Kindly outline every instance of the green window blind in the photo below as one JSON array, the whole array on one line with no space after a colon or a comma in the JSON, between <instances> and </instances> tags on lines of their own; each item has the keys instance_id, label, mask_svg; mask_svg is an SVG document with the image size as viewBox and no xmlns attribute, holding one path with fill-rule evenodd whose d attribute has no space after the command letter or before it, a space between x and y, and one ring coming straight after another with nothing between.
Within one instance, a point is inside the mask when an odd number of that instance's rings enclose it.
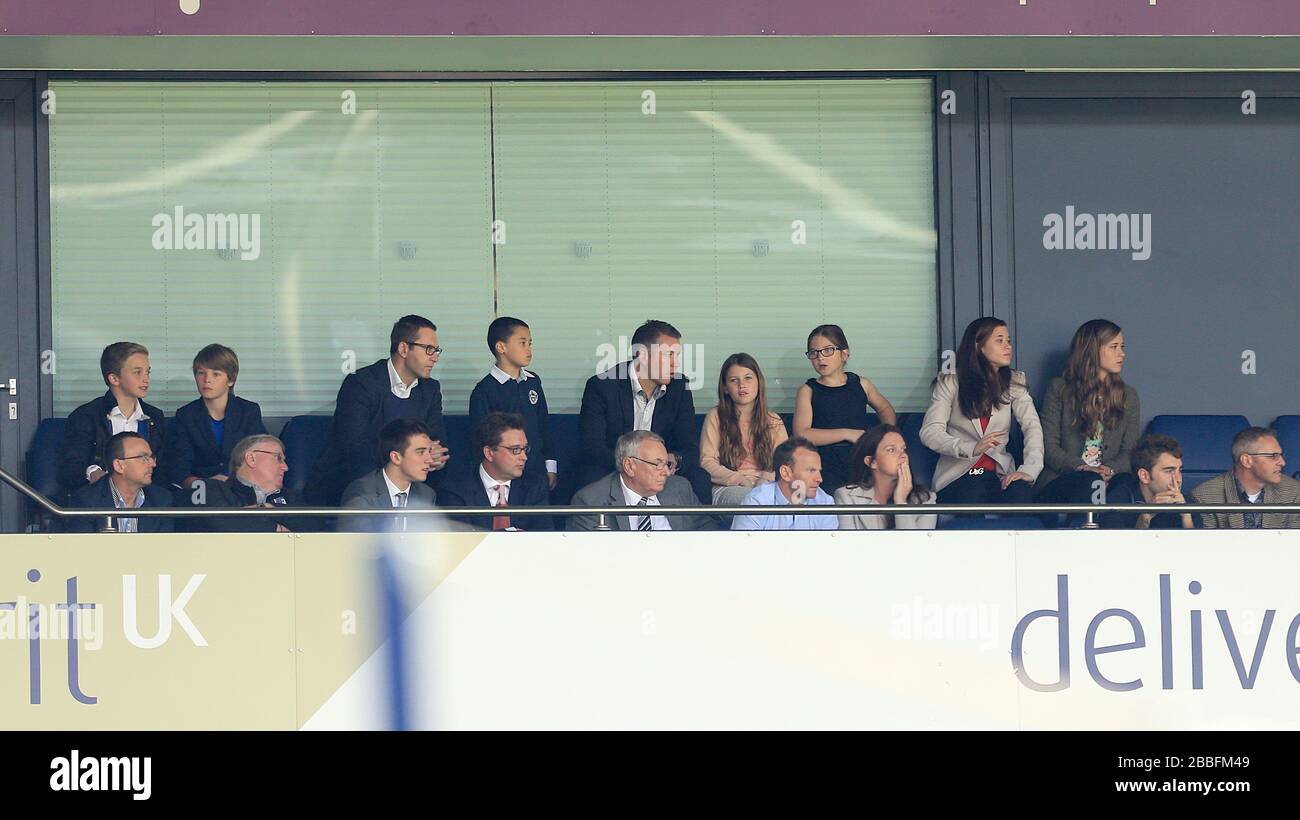
<instances>
[{"instance_id":1,"label":"green window blind","mask_svg":"<svg viewBox=\"0 0 1300 820\"><path fill-rule=\"evenodd\" d=\"M443 384L447 413L464 413L470 389L492 363L482 337L493 315L516 315L530 323L552 412L577 412L584 380L599 367L618 360L634 327L648 317L674 322L689 346L685 362L701 412L714 404L718 366L730 352L749 351L766 370L772 408L788 412L798 385L813 373L802 355L807 330L824 321L843 325L854 351L850 367L874 380L901 411L924 409L934 368L937 331L931 84L926 80L613 83L56 83L57 115L50 122L56 415L103 391L97 363L103 345L124 338L148 345L155 374L149 400L170 412L196 396L188 368L194 352L213 340L233 346L241 356L240 393L261 403L268 417L330 411L345 366L386 356L390 323L405 312L423 313L437 323L445 354L433 373ZM255 260L221 249L156 250L154 218L182 213L260 215L260 248Z\"/></svg>"},{"instance_id":2,"label":"green window blind","mask_svg":"<svg viewBox=\"0 0 1300 820\"><path fill-rule=\"evenodd\" d=\"M583 382L646 317L670 321L683 332L685 366L698 388L694 399L700 413L715 404L718 367L730 353L754 354L768 379L770 406L791 411L796 388L814 373L803 355L808 330L826 321L842 325L854 351L849 367L872 379L901 411L925 409L935 366L937 327L931 84L928 80L750 81L651 83L524 83L497 85L493 92L496 216L507 225L506 242L496 249L500 311L529 321L552 410L576 412Z\"/></svg>"},{"instance_id":3,"label":"green window blind","mask_svg":"<svg viewBox=\"0 0 1300 820\"><path fill-rule=\"evenodd\" d=\"M236 391L260 403L268 417L330 411L346 366L363 366L387 355L391 322L405 313L421 313L436 322L448 357L434 372L462 412L482 366L465 352L481 347L482 329L492 317L490 221L491 184L488 88L482 84L146 83L58 83L56 116L51 118L51 192L56 414L62 415L105 389L98 368L99 351L112 340L140 341L150 349L153 374L149 400L169 412L197 397L189 366L196 351L214 341L238 351L242 369ZM156 250L154 217L173 214L178 206L187 214L260 214L260 252L254 260L213 249ZM344 112L354 94L355 113Z\"/></svg>"}]
</instances>

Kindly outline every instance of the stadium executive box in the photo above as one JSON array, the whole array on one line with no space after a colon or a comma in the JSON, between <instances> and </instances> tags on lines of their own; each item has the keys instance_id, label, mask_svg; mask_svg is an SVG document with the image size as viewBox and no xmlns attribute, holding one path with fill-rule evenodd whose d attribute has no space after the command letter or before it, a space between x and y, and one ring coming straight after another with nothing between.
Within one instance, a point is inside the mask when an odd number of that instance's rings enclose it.
<instances>
[{"instance_id":1,"label":"stadium executive box","mask_svg":"<svg viewBox=\"0 0 1300 820\"><path fill-rule=\"evenodd\" d=\"M870 533L555 534L519 533L402 536L385 546L408 617L402 633L405 714L413 727L441 727L1299 728L1294 702L1300 690L1300 599L1293 588L1300 562L1296 532L939 532ZM380 543L353 535L0 537L0 725L8 729L157 728L355 728L388 726L393 685L376 569Z\"/></svg>"}]
</instances>

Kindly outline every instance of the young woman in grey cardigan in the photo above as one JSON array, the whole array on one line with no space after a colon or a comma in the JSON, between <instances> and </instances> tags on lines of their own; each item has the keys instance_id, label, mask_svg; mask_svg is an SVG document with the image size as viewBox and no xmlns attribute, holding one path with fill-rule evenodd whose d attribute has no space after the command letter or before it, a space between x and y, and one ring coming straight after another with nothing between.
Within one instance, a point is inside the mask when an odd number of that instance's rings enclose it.
<instances>
[{"instance_id":1,"label":"young woman in grey cardigan","mask_svg":"<svg viewBox=\"0 0 1300 820\"><path fill-rule=\"evenodd\" d=\"M1124 383L1120 375L1125 357L1122 330L1108 320L1096 319L1085 323L1075 332L1067 365L1063 375L1052 380L1048 387L1041 416L1044 438L1044 469L1039 478L1035 501L1049 503L1090 503L1101 487L1097 482L1108 484L1116 474L1129 472L1132 451L1139 436L1140 409L1137 391Z\"/></svg>"}]
</instances>

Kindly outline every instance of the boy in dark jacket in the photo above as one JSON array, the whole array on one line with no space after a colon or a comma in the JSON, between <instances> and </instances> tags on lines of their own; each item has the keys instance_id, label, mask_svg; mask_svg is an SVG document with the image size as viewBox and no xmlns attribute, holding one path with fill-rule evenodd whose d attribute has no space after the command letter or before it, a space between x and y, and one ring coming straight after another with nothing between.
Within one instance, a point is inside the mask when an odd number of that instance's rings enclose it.
<instances>
[{"instance_id":1,"label":"boy in dark jacket","mask_svg":"<svg viewBox=\"0 0 1300 820\"><path fill-rule=\"evenodd\" d=\"M101 354L101 373L108 389L104 395L78 407L68 417L59 450L58 476L61 489L66 494L104 479L108 474L104 467L107 443L115 434L127 431L135 432L148 440L152 453L157 457L164 452L164 412L143 401L149 390L150 374L148 348L133 342L117 342L107 346Z\"/></svg>"}]
</instances>

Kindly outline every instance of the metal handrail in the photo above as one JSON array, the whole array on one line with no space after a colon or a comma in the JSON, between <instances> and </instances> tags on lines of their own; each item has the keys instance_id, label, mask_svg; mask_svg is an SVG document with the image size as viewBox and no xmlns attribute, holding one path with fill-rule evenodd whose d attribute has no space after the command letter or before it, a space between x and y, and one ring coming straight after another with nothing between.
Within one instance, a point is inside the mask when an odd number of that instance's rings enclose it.
<instances>
[{"instance_id":1,"label":"metal handrail","mask_svg":"<svg viewBox=\"0 0 1300 820\"><path fill-rule=\"evenodd\" d=\"M1102 512L1177 513L1243 513L1244 504L1130 504L1020 504L756 505L735 506L705 505L655 506L653 515L816 515L839 514L954 514L983 513L1036 515L1041 514L1080 514L1086 517L1085 528L1096 528L1093 516ZM245 517L364 517L400 515L404 517L444 516L500 516L502 507L472 507L403 508L400 513L380 508L312 507L305 506L240 508L213 507L133 508L128 516L119 508L66 508L56 504L21 479L0 467L0 479L48 512L61 518L129 518L152 517L178 518ZM564 506L508 507L510 517L553 515L598 516L602 524L606 515L646 515L646 506ZM1247 506L1250 513L1283 513L1300 514L1300 504L1252 504Z\"/></svg>"}]
</instances>

